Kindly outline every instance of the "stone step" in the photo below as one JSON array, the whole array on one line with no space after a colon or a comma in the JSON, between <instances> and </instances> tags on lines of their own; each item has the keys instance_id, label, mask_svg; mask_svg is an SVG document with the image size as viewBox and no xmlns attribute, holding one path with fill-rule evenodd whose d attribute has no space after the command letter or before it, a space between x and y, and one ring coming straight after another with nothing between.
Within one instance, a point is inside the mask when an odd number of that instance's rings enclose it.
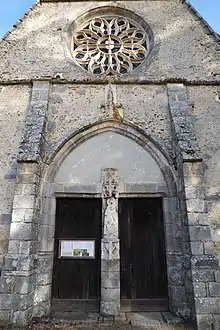
<instances>
[{"instance_id":1,"label":"stone step","mask_svg":"<svg viewBox=\"0 0 220 330\"><path fill-rule=\"evenodd\" d=\"M72 312L57 312L53 314L52 318L47 320L45 324L45 329L61 329L83 329L87 330L92 329L101 329L105 330L110 329L115 329L128 330L132 329L137 330L193 330L193 327L187 324L184 324L182 319L177 317L172 314L168 312L150 312L122 313L119 317L115 318L111 317L106 318L100 317L98 313Z\"/></svg>"}]
</instances>

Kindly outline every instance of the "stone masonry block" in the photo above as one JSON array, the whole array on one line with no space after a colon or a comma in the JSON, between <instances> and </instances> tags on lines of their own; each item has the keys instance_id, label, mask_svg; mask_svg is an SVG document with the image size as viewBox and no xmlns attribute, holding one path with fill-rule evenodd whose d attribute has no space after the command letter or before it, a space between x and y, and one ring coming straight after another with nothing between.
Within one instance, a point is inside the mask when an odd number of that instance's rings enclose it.
<instances>
[{"instance_id":1,"label":"stone masonry block","mask_svg":"<svg viewBox=\"0 0 220 330\"><path fill-rule=\"evenodd\" d=\"M4 276L1 277L0 286L0 293L13 293L15 289L15 279L12 275L11 277L9 276L6 277ZM1 300L1 295L0 298Z\"/></svg>"},{"instance_id":2,"label":"stone masonry block","mask_svg":"<svg viewBox=\"0 0 220 330\"><path fill-rule=\"evenodd\" d=\"M190 240L193 241L210 241L211 239L211 235L209 226L189 226Z\"/></svg>"},{"instance_id":3,"label":"stone masonry block","mask_svg":"<svg viewBox=\"0 0 220 330\"><path fill-rule=\"evenodd\" d=\"M24 175L25 174L30 174L40 176L41 170L40 166L38 165L40 164L27 162L22 162L20 163L19 164L19 173Z\"/></svg>"},{"instance_id":4,"label":"stone masonry block","mask_svg":"<svg viewBox=\"0 0 220 330\"><path fill-rule=\"evenodd\" d=\"M186 291L185 286L179 286L173 285L169 285L168 287L169 297L172 297L173 300L182 302L186 300Z\"/></svg>"},{"instance_id":5,"label":"stone masonry block","mask_svg":"<svg viewBox=\"0 0 220 330\"><path fill-rule=\"evenodd\" d=\"M219 313L220 299L220 298L217 298L208 297L204 298L195 298L195 302L196 312L199 314L204 314Z\"/></svg>"},{"instance_id":6,"label":"stone masonry block","mask_svg":"<svg viewBox=\"0 0 220 330\"><path fill-rule=\"evenodd\" d=\"M0 326L4 327L9 326L7 325L11 323L11 319L12 311L10 310L0 310Z\"/></svg>"},{"instance_id":7,"label":"stone masonry block","mask_svg":"<svg viewBox=\"0 0 220 330\"><path fill-rule=\"evenodd\" d=\"M188 223L190 226L193 225L209 225L208 218L208 217L207 213L189 213L188 211Z\"/></svg>"},{"instance_id":8,"label":"stone masonry block","mask_svg":"<svg viewBox=\"0 0 220 330\"><path fill-rule=\"evenodd\" d=\"M201 282L197 282L199 283L194 283L193 288L194 293L195 297L206 297L207 295L206 287L205 283Z\"/></svg>"},{"instance_id":9,"label":"stone masonry block","mask_svg":"<svg viewBox=\"0 0 220 330\"><path fill-rule=\"evenodd\" d=\"M213 282L214 280L214 271L211 269L204 269L200 268L198 269L192 269L192 276L193 282Z\"/></svg>"},{"instance_id":10,"label":"stone masonry block","mask_svg":"<svg viewBox=\"0 0 220 330\"><path fill-rule=\"evenodd\" d=\"M13 209L33 209L35 205L35 196L27 195L28 196L19 195L15 195L13 205Z\"/></svg>"},{"instance_id":11,"label":"stone masonry block","mask_svg":"<svg viewBox=\"0 0 220 330\"><path fill-rule=\"evenodd\" d=\"M197 256L192 256L191 261L192 267L196 268L200 268L198 267L205 269L205 268L216 269L218 266L218 262L214 255L199 255Z\"/></svg>"},{"instance_id":12,"label":"stone masonry block","mask_svg":"<svg viewBox=\"0 0 220 330\"><path fill-rule=\"evenodd\" d=\"M30 208L32 209L13 209L12 216L12 222L24 222L29 223L33 222L35 213L34 214L34 209Z\"/></svg>"},{"instance_id":13,"label":"stone masonry block","mask_svg":"<svg viewBox=\"0 0 220 330\"><path fill-rule=\"evenodd\" d=\"M179 285L181 285L179 286L184 285L184 272L179 269L181 268L175 267L168 267L168 283L170 284Z\"/></svg>"},{"instance_id":14,"label":"stone masonry block","mask_svg":"<svg viewBox=\"0 0 220 330\"><path fill-rule=\"evenodd\" d=\"M220 297L220 283L212 282L208 284L209 288L209 293L211 297Z\"/></svg>"},{"instance_id":15,"label":"stone masonry block","mask_svg":"<svg viewBox=\"0 0 220 330\"><path fill-rule=\"evenodd\" d=\"M120 279L118 278L112 279L106 278L102 278L101 281L101 287L107 289L117 289L119 288L120 290Z\"/></svg>"},{"instance_id":16,"label":"stone masonry block","mask_svg":"<svg viewBox=\"0 0 220 330\"><path fill-rule=\"evenodd\" d=\"M30 223L16 223L16 222L11 224L10 235L10 239L15 240L25 240L27 241L34 240L35 237L37 233L34 225Z\"/></svg>"},{"instance_id":17,"label":"stone masonry block","mask_svg":"<svg viewBox=\"0 0 220 330\"><path fill-rule=\"evenodd\" d=\"M49 300L50 301L45 301L41 302L34 306L33 307L33 317L37 317L38 319L42 317L48 317L50 316L51 308L51 301Z\"/></svg>"},{"instance_id":18,"label":"stone masonry block","mask_svg":"<svg viewBox=\"0 0 220 330\"><path fill-rule=\"evenodd\" d=\"M43 253L43 254L38 256L37 265L38 272L39 274L47 272L53 268L53 253Z\"/></svg>"},{"instance_id":19,"label":"stone masonry block","mask_svg":"<svg viewBox=\"0 0 220 330\"><path fill-rule=\"evenodd\" d=\"M179 103L181 102L174 102L170 103L170 108L172 115L172 117L186 116L189 115L189 107L187 103L186 102L182 103L184 102Z\"/></svg>"},{"instance_id":20,"label":"stone masonry block","mask_svg":"<svg viewBox=\"0 0 220 330\"><path fill-rule=\"evenodd\" d=\"M8 253L14 255L25 255L29 256L31 254L36 253L36 243L32 241L26 241L14 240L10 240L9 242Z\"/></svg>"},{"instance_id":21,"label":"stone masonry block","mask_svg":"<svg viewBox=\"0 0 220 330\"><path fill-rule=\"evenodd\" d=\"M10 225L11 221L11 214L1 214L0 217L0 225Z\"/></svg>"},{"instance_id":22,"label":"stone masonry block","mask_svg":"<svg viewBox=\"0 0 220 330\"><path fill-rule=\"evenodd\" d=\"M0 310L11 310L12 306L13 295L6 293L4 293L0 295Z\"/></svg>"},{"instance_id":23,"label":"stone masonry block","mask_svg":"<svg viewBox=\"0 0 220 330\"><path fill-rule=\"evenodd\" d=\"M206 315L197 314L196 316L198 329L201 330L217 330L217 328L215 329L213 329L213 319L212 315L210 315L204 314Z\"/></svg>"},{"instance_id":24,"label":"stone masonry block","mask_svg":"<svg viewBox=\"0 0 220 330\"><path fill-rule=\"evenodd\" d=\"M198 241L194 242L190 242L191 250L192 254L195 255L202 255L204 253L203 248L203 243L201 242Z\"/></svg>"},{"instance_id":25,"label":"stone masonry block","mask_svg":"<svg viewBox=\"0 0 220 330\"><path fill-rule=\"evenodd\" d=\"M40 238L40 241L38 243L38 251L41 252L53 252L54 250L54 238L47 238L46 236L42 238Z\"/></svg>"},{"instance_id":26,"label":"stone masonry block","mask_svg":"<svg viewBox=\"0 0 220 330\"><path fill-rule=\"evenodd\" d=\"M185 187L192 187L201 188L202 184L203 184L203 180L202 176L196 175L193 175L189 176L185 176L184 179L184 183ZM186 159L191 155L183 155L187 158L183 158ZM193 154L192 159L194 159L194 155Z\"/></svg>"},{"instance_id":27,"label":"stone masonry block","mask_svg":"<svg viewBox=\"0 0 220 330\"><path fill-rule=\"evenodd\" d=\"M186 200L187 211L191 213L204 213L205 211L205 201L203 199L195 198L194 199L190 199Z\"/></svg>"},{"instance_id":28,"label":"stone masonry block","mask_svg":"<svg viewBox=\"0 0 220 330\"><path fill-rule=\"evenodd\" d=\"M220 314L214 314L213 316L213 320L214 330L216 330L220 329ZM211 330L213 330L212 328Z\"/></svg>"},{"instance_id":29,"label":"stone masonry block","mask_svg":"<svg viewBox=\"0 0 220 330\"><path fill-rule=\"evenodd\" d=\"M13 324L15 324L20 327L25 327L29 322L31 318L32 310L32 308L27 308L29 309L19 311L15 311L13 314L13 318L12 319Z\"/></svg>"},{"instance_id":30,"label":"stone masonry block","mask_svg":"<svg viewBox=\"0 0 220 330\"><path fill-rule=\"evenodd\" d=\"M34 260L33 256L23 256L15 255L13 258L9 253L5 258L5 264L4 269L10 271L29 271L33 269L34 264Z\"/></svg>"},{"instance_id":31,"label":"stone masonry block","mask_svg":"<svg viewBox=\"0 0 220 330\"><path fill-rule=\"evenodd\" d=\"M52 272L50 271L45 272L47 273L41 273L37 275L36 280L37 285L42 285L42 286L46 285L51 284L52 280Z\"/></svg>"},{"instance_id":32,"label":"stone masonry block","mask_svg":"<svg viewBox=\"0 0 220 330\"><path fill-rule=\"evenodd\" d=\"M198 177L202 178L204 171L203 163L200 161L196 162L184 162L183 165L184 178L188 177L192 178L194 177Z\"/></svg>"},{"instance_id":33,"label":"stone masonry block","mask_svg":"<svg viewBox=\"0 0 220 330\"><path fill-rule=\"evenodd\" d=\"M29 277L25 277L17 276L15 280L15 293L22 294L26 294L31 293L34 287L35 281L35 275L33 275Z\"/></svg>"},{"instance_id":34,"label":"stone masonry block","mask_svg":"<svg viewBox=\"0 0 220 330\"><path fill-rule=\"evenodd\" d=\"M110 315L116 316L120 314L120 300L119 303L106 301L101 301L101 303L100 310L102 315L107 315L112 316Z\"/></svg>"},{"instance_id":35,"label":"stone masonry block","mask_svg":"<svg viewBox=\"0 0 220 330\"><path fill-rule=\"evenodd\" d=\"M20 183L16 184L15 189L15 194L17 195L21 195L25 196L34 195L34 196L36 195L37 185L35 184L18 184Z\"/></svg>"},{"instance_id":36,"label":"stone masonry block","mask_svg":"<svg viewBox=\"0 0 220 330\"><path fill-rule=\"evenodd\" d=\"M120 288L106 288L102 287L101 290L101 299L104 301L115 302L120 301Z\"/></svg>"},{"instance_id":37,"label":"stone masonry block","mask_svg":"<svg viewBox=\"0 0 220 330\"><path fill-rule=\"evenodd\" d=\"M216 282L220 282L220 270L215 270L214 272L215 280Z\"/></svg>"},{"instance_id":38,"label":"stone masonry block","mask_svg":"<svg viewBox=\"0 0 220 330\"><path fill-rule=\"evenodd\" d=\"M214 252L213 246L213 242L211 241L209 242L204 242L204 253L208 255L212 255Z\"/></svg>"},{"instance_id":39,"label":"stone masonry block","mask_svg":"<svg viewBox=\"0 0 220 330\"><path fill-rule=\"evenodd\" d=\"M195 199L200 198L198 199L204 198L204 190L203 188L187 187L186 186L185 191L186 199Z\"/></svg>"},{"instance_id":40,"label":"stone masonry block","mask_svg":"<svg viewBox=\"0 0 220 330\"><path fill-rule=\"evenodd\" d=\"M38 184L39 182L39 176L35 174L32 174L26 173L24 174L18 174L17 179L16 177L16 182L22 184Z\"/></svg>"},{"instance_id":41,"label":"stone masonry block","mask_svg":"<svg viewBox=\"0 0 220 330\"><path fill-rule=\"evenodd\" d=\"M186 90L184 85L182 84L167 84L167 87L168 93L177 92L185 92Z\"/></svg>"},{"instance_id":42,"label":"stone masonry block","mask_svg":"<svg viewBox=\"0 0 220 330\"><path fill-rule=\"evenodd\" d=\"M51 286L50 284L48 285L38 285L35 291L34 298L34 304L36 304L43 301L47 301L50 300L51 296Z\"/></svg>"}]
</instances>

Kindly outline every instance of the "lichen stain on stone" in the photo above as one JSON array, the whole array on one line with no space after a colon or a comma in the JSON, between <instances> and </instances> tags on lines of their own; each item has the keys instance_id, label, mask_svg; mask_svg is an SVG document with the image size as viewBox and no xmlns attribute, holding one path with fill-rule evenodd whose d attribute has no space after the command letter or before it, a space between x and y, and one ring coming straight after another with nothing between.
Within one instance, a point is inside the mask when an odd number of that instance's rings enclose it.
<instances>
[{"instance_id":1,"label":"lichen stain on stone","mask_svg":"<svg viewBox=\"0 0 220 330\"><path fill-rule=\"evenodd\" d=\"M113 118L118 121L123 122L124 116L124 108L122 104L120 103L116 103L114 104L113 105Z\"/></svg>"}]
</instances>

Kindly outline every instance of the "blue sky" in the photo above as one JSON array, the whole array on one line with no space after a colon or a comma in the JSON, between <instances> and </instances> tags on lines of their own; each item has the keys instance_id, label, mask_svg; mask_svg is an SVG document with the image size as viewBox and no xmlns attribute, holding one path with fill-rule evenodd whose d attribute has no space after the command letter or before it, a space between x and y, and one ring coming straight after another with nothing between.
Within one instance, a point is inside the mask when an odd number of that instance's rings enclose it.
<instances>
[{"instance_id":1,"label":"blue sky","mask_svg":"<svg viewBox=\"0 0 220 330\"><path fill-rule=\"evenodd\" d=\"M32 4L36 2L35 0L1 0L0 9L0 39L4 35L28 9ZM197 10L206 20L212 27L216 32L220 34L220 0L189 0L192 4Z\"/></svg>"}]
</instances>

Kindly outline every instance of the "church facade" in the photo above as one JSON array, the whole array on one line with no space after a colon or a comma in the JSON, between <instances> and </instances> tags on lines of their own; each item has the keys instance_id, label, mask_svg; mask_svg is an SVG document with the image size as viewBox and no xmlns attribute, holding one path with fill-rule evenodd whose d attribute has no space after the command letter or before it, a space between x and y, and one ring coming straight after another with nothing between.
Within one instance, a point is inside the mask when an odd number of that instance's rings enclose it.
<instances>
[{"instance_id":1,"label":"church facade","mask_svg":"<svg viewBox=\"0 0 220 330\"><path fill-rule=\"evenodd\" d=\"M1 171L0 260L0 324L27 325L32 319L49 316L54 305L64 302L92 303L101 315L117 317L124 311L169 311L186 322L192 320L198 330L220 330L220 120L220 37L212 30L186 0L111 1L41 0L10 30L0 43L0 92L1 140L0 156Z\"/></svg>"}]
</instances>

